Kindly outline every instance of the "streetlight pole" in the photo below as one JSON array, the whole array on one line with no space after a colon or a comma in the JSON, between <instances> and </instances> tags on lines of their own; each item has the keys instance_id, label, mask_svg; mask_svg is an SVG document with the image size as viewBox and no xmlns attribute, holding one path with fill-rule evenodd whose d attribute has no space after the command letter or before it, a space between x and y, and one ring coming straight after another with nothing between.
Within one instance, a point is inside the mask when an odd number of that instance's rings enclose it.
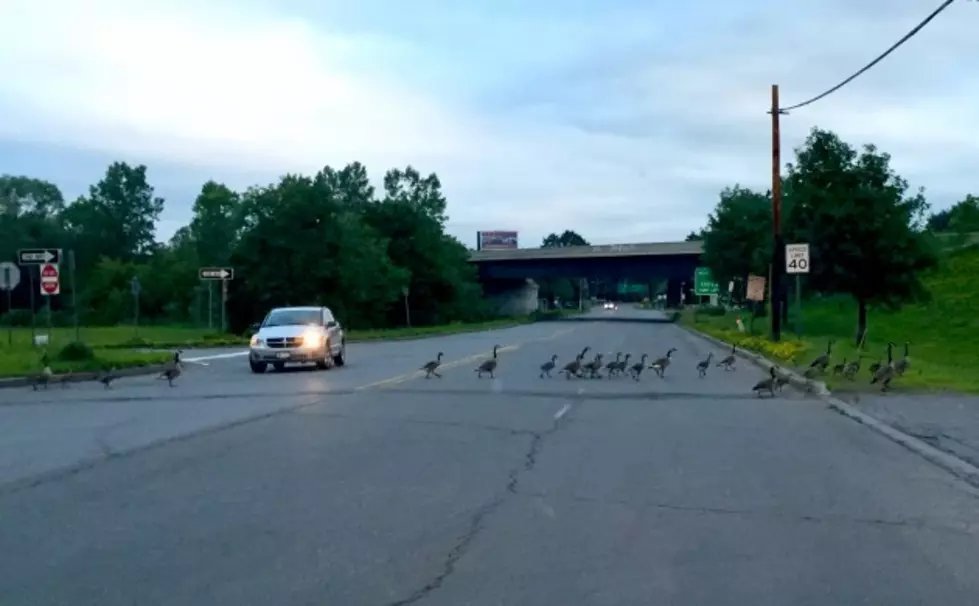
<instances>
[{"instance_id":1,"label":"streetlight pole","mask_svg":"<svg viewBox=\"0 0 979 606\"><path fill-rule=\"evenodd\" d=\"M781 153L780 136L780 116L783 112L779 107L779 90L778 85L771 85L772 144L772 221L773 245L771 265L770 302L771 330L771 340L776 342L780 341L781 329L783 295L781 285L781 275L784 271L785 259L785 247L781 227L781 217L782 195L780 169L780 157Z\"/></svg>"}]
</instances>

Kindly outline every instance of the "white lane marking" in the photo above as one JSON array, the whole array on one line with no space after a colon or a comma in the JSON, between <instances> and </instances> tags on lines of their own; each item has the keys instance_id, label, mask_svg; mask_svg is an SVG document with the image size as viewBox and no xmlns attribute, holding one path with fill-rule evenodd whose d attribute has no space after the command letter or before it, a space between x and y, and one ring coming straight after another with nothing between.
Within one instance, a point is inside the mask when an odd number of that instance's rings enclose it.
<instances>
[{"instance_id":1,"label":"white lane marking","mask_svg":"<svg viewBox=\"0 0 979 606\"><path fill-rule=\"evenodd\" d=\"M222 359L245 356L249 353L246 349L245 351L209 355L190 358L183 358L183 361L188 362L200 362L208 360Z\"/></svg>"},{"instance_id":2,"label":"white lane marking","mask_svg":"<svg viewBox=\"0 0 979 606\"><path fill-rule=\"evenodd\" d=\"M570 404L565 404L554 416L555 421L559 420L570 410L571 406Z\"/></svg>"}]
</instances>

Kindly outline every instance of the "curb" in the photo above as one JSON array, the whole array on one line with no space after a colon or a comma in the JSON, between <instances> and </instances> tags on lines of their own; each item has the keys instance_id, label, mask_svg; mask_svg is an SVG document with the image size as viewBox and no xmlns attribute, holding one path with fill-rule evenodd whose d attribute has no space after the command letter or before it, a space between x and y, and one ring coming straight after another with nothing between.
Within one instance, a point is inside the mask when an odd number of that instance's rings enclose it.
<instances>
[{"instance_id":1,"label":"curb","mask_svg":"<svg viewBox=\"0 0 979 606\"><path fill-rule=\"evenodd\" d=\"M738 349L735 354L767 371L773 366L780 368L792 386L813 394L827 404L828 408L884 436L974 486L979 486L979 468L964 460L932 446L921 440L906 433L859 410L833 395L823 382L809 380L791 370L785 369L756 353ZM679 326L690 334L705 340L718 347L730 348L732 344L686 326Z\"/></svg>"},{"instance_id":2,"label":"curb","mask_svg":"<svg viewBox=\"0 0 979 606\"><path fill-rule=\"evenodd\" d=\"M164 364L125 368L113 371L121 378L161 373L169 366ZM100 372L82 372L78 373L58 374L52 376L51 383L55 385L66 383L76 383L95 380L99 376ZM35 377L14 377L16 378L0 379L0 389L30 386L34 383Z\"/></svg>"}]
</instances>

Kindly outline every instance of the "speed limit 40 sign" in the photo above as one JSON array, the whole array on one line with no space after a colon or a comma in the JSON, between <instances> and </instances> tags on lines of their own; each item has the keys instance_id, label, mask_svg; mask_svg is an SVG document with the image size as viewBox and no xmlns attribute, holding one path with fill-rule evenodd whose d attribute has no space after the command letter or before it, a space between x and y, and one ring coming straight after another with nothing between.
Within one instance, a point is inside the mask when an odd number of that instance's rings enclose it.
<instances>
[{"instance_id":1,"label":"speed limit 40 sign","mask_svg":"<svg viewBox=\"0 0 979 606\"><path fill-rule=\"evenodd\" d=\"M806 274L810 272L810 255L809 244L790 244L786 246L786 273L791 274Z\"/></svg>"}]
</instances>

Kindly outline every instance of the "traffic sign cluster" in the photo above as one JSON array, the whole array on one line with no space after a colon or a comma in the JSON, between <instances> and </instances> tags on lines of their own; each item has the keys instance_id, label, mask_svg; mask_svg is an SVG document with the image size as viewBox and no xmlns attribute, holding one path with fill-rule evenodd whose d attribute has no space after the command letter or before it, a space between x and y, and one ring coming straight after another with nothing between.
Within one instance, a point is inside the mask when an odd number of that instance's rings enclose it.
<instances>
[{"instance_id":1,"label":"traffic sign cluster","mask_svg":"<svg viewBox=\"0 0 979 606\"><path fill-rule=\"evenodd\" d=\"M62 255L62 249L22 249L17 251L18 264L24 266L38 266L40 294L46 296L55 296L60 294L60 270L59 266ZM10 288L14 288L19 280L19 270L17 273L18 279Z\"/></svg>"}]
</instances>

